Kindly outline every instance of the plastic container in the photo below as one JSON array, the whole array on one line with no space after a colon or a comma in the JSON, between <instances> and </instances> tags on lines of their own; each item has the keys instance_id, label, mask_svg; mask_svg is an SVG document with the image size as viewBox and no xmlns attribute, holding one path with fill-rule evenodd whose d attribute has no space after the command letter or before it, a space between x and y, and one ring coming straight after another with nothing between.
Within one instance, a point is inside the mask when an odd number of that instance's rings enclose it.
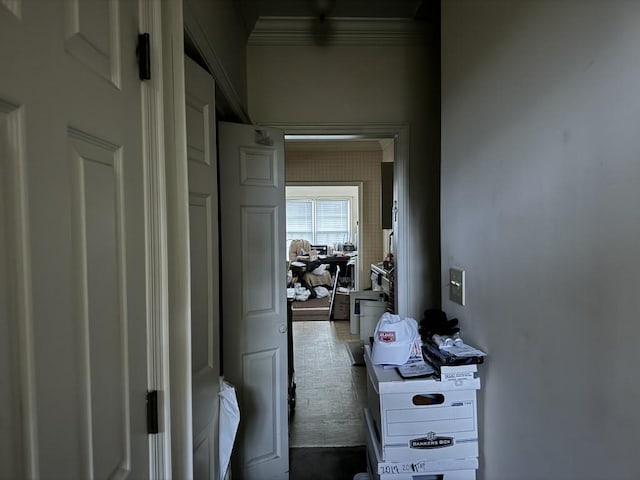
<instances>
[{"instance_id":1,"label":"plastic container","mask_svg":"<svg viewBox=\"0 0 640 480\"><path fill-rule=\"evenodd\" d=\"M371 480L371 478L370 474L366 472L361 472L363 473L356 473L358 474L354 475L353 480Z\"/></svg>"}]
</instances>

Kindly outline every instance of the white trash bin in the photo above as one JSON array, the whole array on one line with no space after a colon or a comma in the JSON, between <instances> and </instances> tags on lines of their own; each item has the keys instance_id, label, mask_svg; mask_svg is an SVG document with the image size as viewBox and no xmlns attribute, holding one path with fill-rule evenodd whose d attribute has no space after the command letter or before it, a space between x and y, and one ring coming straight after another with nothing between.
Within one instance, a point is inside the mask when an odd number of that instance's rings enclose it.
<instances>
[{"instance_id":1,"label":"white trash bin","mask_svg":"<svg viewBox=\"0 0 640 480\"><path fill-rule=\"evenodd\" d=\"M371 480L371 476L366 472L362 472L364 473L357 473L353 478L353 480Z\"/></svg>"},{"instance_id":2,"label":"white trash bin","mask_svg":"<svg viewBox=\"0 0 640 480\"><path fill-rule=\"evenodd\" d=\"M220 475L220 480L225 480L229 475L230 460L237 431L240 419L240 413L236 395L235 388L221 377L220 380L220 390L218 394L220 400L219 407L220 411L219 418L219 445Z\"/></svg>"}]
</instances>

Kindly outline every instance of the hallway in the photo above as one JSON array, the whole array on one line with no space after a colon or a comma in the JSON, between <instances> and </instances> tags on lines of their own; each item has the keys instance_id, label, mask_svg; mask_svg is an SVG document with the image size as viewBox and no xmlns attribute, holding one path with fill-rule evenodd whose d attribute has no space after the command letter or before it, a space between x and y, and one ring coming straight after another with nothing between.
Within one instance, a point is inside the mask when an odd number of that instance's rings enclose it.
<instances>
[{"instance_id":1,"label":"hallway","mask_svg":"<svg viewBox=\"0 0 640 480\"><path fill-rule=\"evenodd\" d=\"M363 408L366 404L366 370L364 366L354 366L346 346L349 341L357 341L359 336L349 334L349 321L302 321L293 323L294 366L297 387L295 412L289 419L289 443L291 448L300 447L348 447L365 445Z\"/></svg>"}]
</instances>

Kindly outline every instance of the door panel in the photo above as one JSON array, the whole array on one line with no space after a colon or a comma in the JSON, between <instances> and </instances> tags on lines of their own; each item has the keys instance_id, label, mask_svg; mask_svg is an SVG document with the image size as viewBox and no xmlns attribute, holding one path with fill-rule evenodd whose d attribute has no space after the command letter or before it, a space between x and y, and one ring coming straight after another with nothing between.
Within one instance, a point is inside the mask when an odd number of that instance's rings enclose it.
<instances>
[{"instance_id":1,"label":"door panel","mask_svg":"<svg viewBox=\"0 0 640 480\"><path fill-rule=\"evenodd\" d=\"M243 257L241 262L243 283L242 294L243 315L247 317L253 317L273 315L279 315L279 307L278 296L281 292L281 287L276 276L278 272L276 265L277 257L270 255L265 255L265 251L270 252L277 251L277 213L274 208L250 207L241 207L241 233ZM260 248L255 248L256 239L260 239Z\"/></svg>"},{"instance_id":2,"label":"door panel","mask_svg":"<svg viewBox=\"0 0 640 480\"><path fill-rule=\"evenodd\" d=\"M280 431L280 376L282 360L282 354L278 348L250 354L245 354L243 359L244 387L245 397L243 403L246 411L250 411L251 415L247 417L245 424L244 446L247 466L259 465L264 462L276 460L282 456L283 442L279 439Z\"/></svg>"},{"instance_id":3,"label":"door panel","mask_svg":"<svg viewBox=\"0 0 640 480\"><path fill-rule=\"evenodd\" d=\"M233 465L242 479L288 478L287 371L285 261L283 254L285 223L284 145L283 132L273 129L261 129L248 125L240 125L220 122L219 137L222 249L225 253L222 259L224 281L222 285L224 302L223 355L225 377L237 387L241 419Z\"/></svg>"},{"instance_id":4,"label":"door panel","mask_svg":"<svg viewBox=\"0 0 640 480\"><path fill-rule=\"evenodd\" d=\"M220 370L219 361L220 326L219 321L218 183L215 143L215 85L211 76L189 58L185 58L187 141L189 185L189 197L191 292L192 393L194 478L199 479L218 479L218 420L219 402L218 395Z\"/></svg>"},{"instance_id":5,"label":"door panel","mask_svg":"<svg viewBox=\"0 0 640 480\"><path fill-rule=\"evenodd\" d=\"M0 0L0 8L4 7L5 8L18 19L21 18L22 0Z\"/></svg>"},{"instance_id":6,"label":"door panel","mask_svg":"<svg viewBox=\"0 0 640 480\"><path fill-rule=\"evenodd\" d=\"M211 226L209 221L211 214L210 197L191 194L189 203L190 233L190 240L192 295L191 311L192 319L192 368L194 374L209 368L211 363L210 354L213 340L210 330L210 300L209 291L212 287L210 280L212 272L212 262L210 249L211 241L210 233Z\"/></svg>"},{"instance_id":7,"label":"door panel","mask_svg":"<svg viewBox=\"0 0 640 480\"><path fill-rule=\"evenodd\" d=\"M120 38L118 34L119 24L118 12L120 3L113 1L86 1L72 0L64 2L65 16L65 50L79 61L115 86L120 88L120 73L121 65L119 56L120 50Z\"/></svg>"},{"instance_id":8,"label":"door panel","mask_svg":"<svg viewBox=\"0 0 640 480\"><path fill-rule=\"evenodd\" d=\"M135 58L139 7L137 2L77 0L66 3L4 0L0 4L0 65L8 66L0 77L0 119L3 185L10 176L16 186L2 193L0 215L11 220L0 228L3 239L0 255L8 268L0 280L16 286L7 310L0 311L0 328L7 331L14 342L6 371L0 368L0 412L10 411L14 422L6 439L3 426L0 442L11 442L11 460L0 457L0 476L68 478L66 479L148 477L149 462L146 429L147 346L146 330L145 225L140 85Z\"/></svg>"},{"instance_id":9,"label":"door panel","mask_svg":"<svg viewBox=\"0 0 640 480\"><path fill-rule=\"evenodd\" d=\"M74 192L72 224L75 232L74 251L78 291L78 331L80 335L80 374L77 387L82 392L81 409L87 421L84 427L84 439L88 456L93 458L88 467L95 477L107 477L113 472L125 473L131 459L127 446L127 420L131 413L128 408L126 343L127 317L124 304L126 279L124 260L126 252L120 233L124 227L124 213L122 209L122 153L120 147L75 129L69 129L71 162L75 173L72 187Z\"/></svg>"}]
</instances>

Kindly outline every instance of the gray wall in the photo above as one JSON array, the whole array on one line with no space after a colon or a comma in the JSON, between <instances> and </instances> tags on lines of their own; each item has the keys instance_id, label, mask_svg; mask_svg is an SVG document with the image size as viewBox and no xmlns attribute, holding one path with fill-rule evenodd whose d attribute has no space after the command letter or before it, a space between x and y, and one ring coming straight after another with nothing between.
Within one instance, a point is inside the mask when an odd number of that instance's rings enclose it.
<instances>
[{"instance_id":1,"label":"gray wall","mask_svg":"<svg viewBox=\"0 0 640 480\"><path fill-rule=\"evenodd\" d=\"M636 342L640 337L640 250L640 1L513 1L445 0L442 6L442 282L448 281L448 267L455 264L467 270L467 306L459 307L443 299L443 309L462 320L463 336L489 353L487 364L481 367L484 385L481 394L481 479L638 479L640 474L640 388Z\"/></svg>"},{"instance_id":2,"label":"gray wall","mask_svg":"<svg viewBox=\"0 0 640 480\"><path fill-rule=\"evenodd\" d=\"M246 83L246 41L248 34L240 10L239 2L235 0L183 0L186 13L185 18L194 18L196 24L192 26L203 32L205 38L196 38L201 43L199 47L208 55L214 54L219 64L220 69L212 72L218 87L224 89L223 94L237 102L243 109L247 110ZM209 62L213 58L207 58Z\"/></svg>"},{"instance_id":3,"label":"gray wall","mask_svg":"<svg viewBox=\"0 0 640 480\"><path fill-rule=\"evenodd\" d=\"M440 296L439 277L439 166L437 45L431 38L427 46L249 46L247 50L248 94L250 116L257 123L328 124L337 125L352 123L408 123L410 131L409 212L406 212L411 226L410 251L422 253L412 257L409 273L410 283L399 287L411 289L407 314L419 318L423 308L439 305Z\"/></svg>"}]
</instances>

